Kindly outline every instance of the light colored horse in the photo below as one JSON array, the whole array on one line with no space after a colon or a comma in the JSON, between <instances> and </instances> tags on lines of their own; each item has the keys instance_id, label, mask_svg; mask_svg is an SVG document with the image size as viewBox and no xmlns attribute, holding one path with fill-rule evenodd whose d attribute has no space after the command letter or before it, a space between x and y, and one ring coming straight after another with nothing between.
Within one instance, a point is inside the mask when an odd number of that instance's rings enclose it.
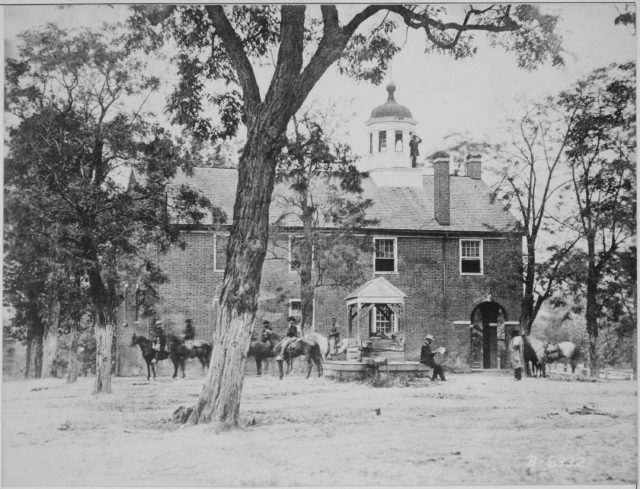
<instances>
[{"instance_id":1,"label":"light colored horse","mask_svg":"<svg viewBox=\"0 0 640 489\"><path fill-rule=\"evenodd\" d=\"M566 359L569 363L574 374L577 361L581 355L580 349L573 342L565 341L556 344L550 343L545 346L544 350L546 362L552 363L557 360Z\"/></svg>"}]
</instances>

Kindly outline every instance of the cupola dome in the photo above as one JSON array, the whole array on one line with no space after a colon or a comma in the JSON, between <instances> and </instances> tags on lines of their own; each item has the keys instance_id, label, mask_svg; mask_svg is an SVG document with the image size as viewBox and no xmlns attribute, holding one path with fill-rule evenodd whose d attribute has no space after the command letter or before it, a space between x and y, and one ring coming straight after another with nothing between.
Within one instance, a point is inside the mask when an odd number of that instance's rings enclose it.
<instances>
[{"instance_id":1,"label":"cupola dome","mask_svg":"<svg viewBox=\"0 0 640 489\"><path fill-rule=\"evenodd\" d=\"M387 101L383 104L375 108L371 113L371 118L407 118L411 119L412 115L409 109L406 107L397 103L394 97L394 93L396 89L396 85L392 82L387 85L388 97Z\"/></svg>"}]
</instances>

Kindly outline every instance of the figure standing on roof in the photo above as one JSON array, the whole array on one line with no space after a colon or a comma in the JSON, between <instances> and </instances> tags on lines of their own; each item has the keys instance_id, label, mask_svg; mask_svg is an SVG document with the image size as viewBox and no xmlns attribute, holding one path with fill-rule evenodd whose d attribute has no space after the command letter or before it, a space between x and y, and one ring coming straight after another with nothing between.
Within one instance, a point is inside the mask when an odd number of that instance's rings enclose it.
<instances>
[{"instance_id":1,"label":"figure standing on roof","mask_svg":"<svg viewBox=\"0 0 640 489\"><path fill-rule=\"evenodd\" d=\"M413 168L417 168L417 158L419 155L419 150L418 146L423 140L415 134L413 134L409 143L410 151L410 156Z\"/></svg>"}]
</instances>

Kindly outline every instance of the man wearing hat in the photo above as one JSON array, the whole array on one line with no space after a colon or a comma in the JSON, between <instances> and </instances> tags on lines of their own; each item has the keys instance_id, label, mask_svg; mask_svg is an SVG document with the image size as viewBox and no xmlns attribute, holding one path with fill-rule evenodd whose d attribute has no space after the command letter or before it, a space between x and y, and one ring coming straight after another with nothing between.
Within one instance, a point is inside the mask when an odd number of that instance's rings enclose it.
<instances>
[{"instance_id":1,"label":"man wearing hat","mask_svg":"<svg viewBox=\"0 0 640 489\"><path fill-rule=\"evenodd\" d=\"M263 330L261 334L261 340L262 342L271 346L273 342L273 339L274 333L268 320L264 320L263 323Z\"/></svg>"},{"instance_id":2,"label":"man wearing hat","mask_svg":"<svg viewBox=\"0 0 640 489\"><path fill-rule=\"evenodd\" d=\"M512 335L512 339L510 343L511 359L511 363L514 370L514 374L516 382L521 380L524 347L522 336L521 338L520 333L517 329L513 329L511 335Z\"/></svg>"},{"instance_id":3,"label":"man wearing hat","mask_svg":"<svg viewBox=\"0 0 640 489\"><path fill-rule=\"evenodd\" d=\"M291 316L288 319L289 326L285 338L282 342L280 350L280 354L275 359L281 361L283 359L287 349L298 337L298 329L296 326L296 319Z\"/></svg>"},{"instance_id":4,"label":"man wearing hat","mask_svg":"<svg viewBox=\"0 0 640 489\"><path fill-rule=\"evenodd\" d=\"M185 342L185 346L190 349L193 348L194 338L195 340L195 330L193 326L192 321L189 317L185 321L184 338Z\"/></svg>"},{"instance_id":5,"label":"man wearing hat","mask_svg":"<svg viewBox=\"0 0 640 489\"><path fill-rule=\"evenodd\" d=\"M442 381L446 381L444 374L443 369L439 362L435 358L435 352L432 351L431 343L433 342L434 338L432 335L427 335L421 349L421 353L420 362L432 368L433 369L432 380L433 381L437 380L438 375Z\"/></svg>"},{"instance_id":6,"label":"man wearing hat","mask_svg":"<svg viewBox=\"0 0 640 489\"><path fill-rule=\"evenodd\" d=\"M160 354L165 350L166 342L166 337L162 327L164 321L157 320L155 324L155 333L153 345L154 350L156 350L156 355L152 362L152 363L156 363L159 359Z\"/></svg>"}]
</instances>

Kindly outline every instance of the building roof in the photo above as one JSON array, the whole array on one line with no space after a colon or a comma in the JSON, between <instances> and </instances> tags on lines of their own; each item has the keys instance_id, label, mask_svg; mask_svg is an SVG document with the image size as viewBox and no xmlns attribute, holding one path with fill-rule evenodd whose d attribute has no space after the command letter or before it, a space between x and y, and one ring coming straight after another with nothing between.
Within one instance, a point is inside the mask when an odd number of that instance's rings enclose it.
<instances>
[{"instance_id":1,"label":"building roof","mask_svg":"<svg viewBox=\"0 0 640 489\"><path fill-rule=\"evenodd\" d=\"M363 284L347 296L344 300L349 304L357 302L365 303L392 304L404 304L404 299L408 296L399 289L393 285L383 277L378 277Z\"/></svg>"},{"instance_id":2,"label":"building roof","mask_svg":"<svg viewBox=\"0 0 640 489\"><path fill-rule=\"evenodd\" d=\"M515 225L515 218L499 204L490 200L490 188L480 180L462 176L450 176L450 225L446 226L438 223L434 216L433 188L434 180L432 175L422 175L423 183L422 187L401 187L379 186L370 178L363 180L363 197L372 199L374 204L367 212L367 219L378 219L377 224L368 228L374 231L379 230L429 232L454 232L485 233L505 231ZM237 182L237 170L222 168L195 168L191 177L187 177L183 172L179 172L174 179L174 185L178 186L185 183L199 190L226 213L228 224L232 220ZM287 183L278 183L275 188L270 209L270 219L271 223L285 214L290 207L285 198L294 194ZM327 197L329 190L326 184L318 183L313 188L314 201L319 204ZM294 227L301 226L301 222L295 214L289 214L281 221L281 225Z\"/></svg>"},{"instance_id":3,"label":"building roof","mask_svg":"<svg viewBox=\"0 0 640 489\"><path fill-rule=\"evenodd\" d=\"M394 97L394 93L396 89L395 84L391 83L387 86L388 96L387 102L373 109L370 118L412 118L412 114L408 108L397 103Z\"/></svg>"}]
</instances>

